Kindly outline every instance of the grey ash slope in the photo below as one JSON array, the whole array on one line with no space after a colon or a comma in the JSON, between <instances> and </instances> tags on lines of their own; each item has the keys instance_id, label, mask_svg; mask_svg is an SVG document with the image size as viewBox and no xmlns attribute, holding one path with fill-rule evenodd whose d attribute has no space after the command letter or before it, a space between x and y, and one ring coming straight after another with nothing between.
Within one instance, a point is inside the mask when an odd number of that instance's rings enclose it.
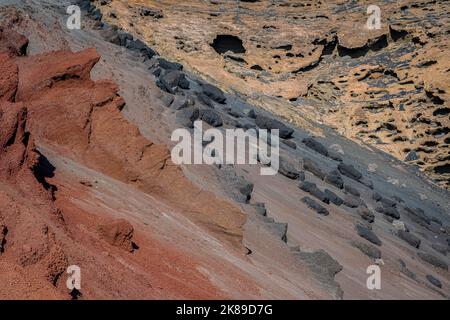
<instances>
[{"instance_id":1,"label":"grey ash slope","mask_svg":"<svg viewBox=\"0 0 450 320\"><path fill-rule=\"evenodd\" d=\"M87 25L80 31L62 31L62 36L72 50L93 46L104 56L94 76L112 78L118 82L127 105L123 112L128 118L139 126L142 133L156 141L170 144L170 131L182 125L189 128L193 120L200 119L217 128L252 128L261 127L282 129L284 138L281 143L282 174L272 177L259 176L259 167L243 166L231 167L188 166L183 169L194 182L204 188L228 197L240 205L248 215L244 243L249 250L248 256L256 264L267 262L268 256L278 254L262 249L261 242L280 242L275 245L287 255L286 261L307 267L333 298L437 298L449 296L450 278L448 271L450 240L449 193L432 185L418 170L407 166L380 152L354 143L322 125L325 136L311 138L309 132L292 126L270 114L246 103L241 97L223 92L186 71L179 65L164 60L139 40L100 22L101 16L87 1L82 1ZM383 260L383 290L376 293L365 288L366 268L381 256ZM40 6L55 14L63 23L65 2L41 1ZM20 6L45 20L45 12L38 12L34 1L22 1ZM294 278L296 267L282 264L295 286L298 280ZM330 173L344 184L330 183ZM259 229L267 230L263 239L256 235ZM306 182L315 187L299 188L299 184ZM415 277L404 277L405 268ZM37 52L45 48L30 47ZM421 242L406 240L415 237ZM54 41L61 40L55 35Z\"/></svg>"}]
</instances>

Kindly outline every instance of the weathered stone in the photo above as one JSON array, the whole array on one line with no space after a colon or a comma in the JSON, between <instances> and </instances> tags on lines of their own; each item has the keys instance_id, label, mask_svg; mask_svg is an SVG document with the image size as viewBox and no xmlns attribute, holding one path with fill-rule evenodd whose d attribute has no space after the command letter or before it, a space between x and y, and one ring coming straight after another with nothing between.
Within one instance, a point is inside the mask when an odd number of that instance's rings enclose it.
<instances>
[{"instance_id":1,"label":"weathered stone","mask_svg":"<svg viewBox=\"0 0 450 320\"><path fill-rule=\"evenodd\" d=\"M380 259L381 257L381 251L376 247L370 244L354 241L352 241L352 245L357 248L363 253L373 259Z\"/></svg>"},{"instance_id":2,"label":"weathered stone","mask_svg":"<svg viewBox=\"0 0 450 320\"><path fill-rule=\"evenodd\" d=\"M367 228L361 225L357 224L355 227L356 230L358 235L363 238L379 246L383 245L382 244L381 240L370 230Z\"/></svg>"},{"instance_id":3,"label":"weathered stone","mask_svg":"<svg viewBox=\"0 0 450 320\"><path fill-rule=\"evenodd\" d=\"M303 199L302 197L302 202L303 202L311 209L317 212L318 214L326 216L329 215L329 211L321 205L319 204L314 200L308 197L304 197Z\"/></svg>"},{"instance_id":4,"label":"weathered stone","mask_svg":"<svg viewBox=\"0 0 450 320\"><path fill-rule=\"evenodd\" d=\"M420 244L421 242L419 238L408 232L402 230L398 230L397 233L398 237L406 242L413 247L418 248L420 247Z\"/></svg>"},{"instance_id":5,"label":"weathered stone","mask_svg":"<svg viewBox=\"0 0 450 320\"><path fill-rule=\"evenodd\" d=\"M434 266L445 270L448 271L448 265L445 261L438 257L434 255L424 252L418 252L417 255L423 260Z\"/></svg>"}]
</instances>

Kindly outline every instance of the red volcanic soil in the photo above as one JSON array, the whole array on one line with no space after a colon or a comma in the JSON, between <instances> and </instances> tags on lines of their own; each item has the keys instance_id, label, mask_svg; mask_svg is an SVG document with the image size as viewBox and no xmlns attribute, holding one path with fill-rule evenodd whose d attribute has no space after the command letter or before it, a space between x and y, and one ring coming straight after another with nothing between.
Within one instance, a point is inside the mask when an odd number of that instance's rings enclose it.
<instances>
[{"instance_id":1,"label":"red volcanic soil","mask_svg":"<svg viewBox=\"0 0 450 320\"><path fill-rule=\"evenodd\" d=\"M119 112L126 102L118 95L118 87L110 81L93 82L90 78L90 71L101 58L93 48L76 53L65 51L51 52L36 56L24 56L27 39L11 30L0 30L0 284L0 299L70 299L69 291L66 287L66 268L72 264L80 265L82 272L81 298L227 298L227 294L213 284L200 265L228 269L225 262L203 260L201 250L197 253L190 253L176 244L176 237L183 233L183 225L173 222L173 229L165 235L156 232L158 225L149 225L136 209L124 220L122 207L133 208L132 196L146 199L148 206L163 208L172 214L179 213L197 225L205 233L223 240L223 250L242 257L242 226L245 220L240 210L233 205L195 187L184 176L181 169L171 163L167 147L147 141L135 126L129 123ZM238 280L244 292L258 294L253 284L244 275L229 271L227 277ZM111 182L103 189L96 184L106 180ZM192 240L200 237L191 231ZM91 172L82 178L80 172Z\"/></svg>"}]
</instances>

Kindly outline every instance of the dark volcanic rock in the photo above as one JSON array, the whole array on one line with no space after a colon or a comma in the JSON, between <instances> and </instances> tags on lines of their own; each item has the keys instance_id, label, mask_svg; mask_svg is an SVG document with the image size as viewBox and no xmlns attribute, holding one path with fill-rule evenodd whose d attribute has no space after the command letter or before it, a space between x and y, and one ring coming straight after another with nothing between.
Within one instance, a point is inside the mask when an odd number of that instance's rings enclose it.
<instances>
[{"instance_id":1,"label":"dark volcanic rock","mask_svg":"<svg viewBox=\"0 0 450 320\"><path fill-rule=\"evenodd\" d=\"M354 166L343 163L341 163L338 165L338 169L340 173L354 180L358 180L357 181L362 178L362 175Z\"/></svg>"},{"instance_id":2,"label":"dark volcanic rock","mask_svg":"<svg viewBox=\"0 0 450 320\"><path fill-rule=\"evenodd\" d=\"M199 118L210 125L214 127L218 127L223 125L223 122L221 116L215 111L211 109L201 109L199 113Z\"/></svg>"},{"instance_id":3,"label":"dark volcanic rock","mask_svg":"<svg viewBox=\"0 0 450 320\"><path fill-rule=\"evenodd\" d=\"M426 278L430 283L439 288L443 288L442 287L441 281L434 277L435 276L430 275L426 275Z\"/></svg>"},{"instance_id":4,"label":"dark volcanic rock","mask_svg":"<svg viewBox=\"0 0 450 320\"><path fill-rule=\"evenodd\" d=\"M180 64L175 62L171 62L165 59L161 58L159 58L158 61L159 66L164 69L169 70L176 70L180 71L183 69L183 65Z\"/></svg>"},{"instance_id":5,"label":"dark volcanic rock","mask_svg":"<svg viewBox=\"0 0 450 320\"><path fill-rule=\"evenodd\" d=\"M319 142L313 138L312 137L308 137L302 140L302 141L306 146L320 154L325 155L323 156L328 156L328 151L326 147L324 146Z\"/></svg>"},{"instance_id":6,"label":"dark volcanic rock","mask_svg":"<svg viewBox=\"0 0 450 320\"><path fill-rule=\"evenodd\" d=\"M328 214L329 216L329 211L321 205L314 200L308 197L304 197L303 199L302 197L302 202L303 202L311 209L315 211L319 214L327 216Z\"/></svg>"},{"instance_id":7,"label":"dark volcanic rock","mask_svg":"<svg viewBox=\"0 0 450 320\"><path fill-rule=\"evenodd\" d=\"M447 248L448 247L444 245L439 243L435 243L431 245L432 248L438 252L444 255L446 255L448 250Z\"/></svg>"},{"instance_id":8,"label":"dark volcanic rock","mask_svg":"<svg viewBox=\"0 0 450 320\"><path fill-rule=\"evenodd\" d=\"M379 193L375 192L372 194L372 198L373 200L378 202L379 201L383 198L382 197Z\"/></svg>"},{"instance_id":9,"label":"dark volcanic rock","mask_svg":"<svg viewBox=\"0 0 450 320\"><path fill-rule=\"evenodd\" d=\"M282 223L274 222L269 224L269 229L278 237L284 242L287 242L287 236L288 224L286 223Z\"/></svg>"},{"instance_id":10,"label":"dark volcanic rock","mask_svg":"<svg viewBox=\"0 0 450 320\"><path fill-rule=\"evenodd\" d=\"M363 238L379 246L381 246L382 242L381 241L372 231L367 228L359 224L355 226L355 230L356 229L358 235Z\"/></svg>"},{"instance_id":11,"label":"dark volcanic rock","mask_svg":"<svg viewBox=\"0 0 450 320\"><path fill-rule=\"evenodd\" d=\"M380 259L381 257L381 251L376 247L370 244L357 241L352 241L352 245L357 248L363 253L373 259Z\"/></svg>"},{"instance_id":12,"label":"dark volcanic rock","mask_svg":"<svg viewBox=\"0 0 450 320\"><path fill-rule=\"evenodd\" d=\"M127 39L126 42L125 47L132 51L134 51L149 59L153 57L156 53L140 40L139 39L133 40Z\"/></svg>"},{"instance_id":13,"label":"dark volcanic rock","mask_svg":"<svg viewBox=\"0 0 450 320\"><path fill-rule=\"evenodd\" d=\"M279 169L279 173L289 178L294 180L299 178L300 174L300 172L296 167L295 169L294 165L283 159L280 159Z\"/></svg>"},{"instance_id":14,"label":"dark volcanic rock","mask_svg":"<svg viewBox=\"0 0 450 320\"><path fill-rule=\"evenodd\" d=\"M431 218L427 215L425 213L422 209L418 208L414 209L408 208L410 207L405 207L404 209L415 222L419 223L424 226L430 225L431 221Z\"/></svg>"},{"instance_id":15,"label":"dark volcanic rock","mask_svg":"<svg viewBox=\"0 0 450 320\"><path fill-rule=\"evenodd\" d=\"M278 129L279 131L279 137L283 139L287 139L291 137L294 131L294 130L288 127L281 122L277 120L261 115L257 115L255 120L255 124L261 129L268 129L266 130Z\"/></svg>"},{"instance_id":16,"label":"dark volcanic rock","mask_svg":"<svg viewBox=\"0 0 450 320\"><path fill-rule=\"evenodd\" d=\"M331 150L328 150L328 156L329 158L338 162L342 162L343 160L340 154Z\"/></svg>"},{"instance_id":17,"label":"dark volcanic rock","mask_svg":"<svg viewBox=\"0 0 450 320\"><path fill-rule=\"evenodd\" d=\"M313 196L325 203L329 204L329 199L324 192L321 191L316 185L316 184L306 181L300 183L299 188L304 191L309 193Z\"/></svg>"},{"instance_id":18,"label":"dark volcanic rock","mask_svg":"<svg viewBox=\"0 0 450 320\"><path fill-rule=\"evenodd\" d=\"M227 187L226 191L232 198L238 202L243 203L248 203L251 198L251 196L254 187L253 183L248 181L244 178L233 173L234 174L227 174L223 177L225 184Z\"/></svg>"},{"instance_id":19,"label":"dark volcanic rock","mask_svg":"<svg viewBox=\"0 0 450 320\"><path fill-rule=\"evenodd\" d=\"M341 271L344 268L324 250L320 250L312 252L303 252L299 249L293 247L293 253L303 261L313 273L318 280L326 287L331 289L334 297L341 300L343 296L343 292L338 283L334 279L335 275Z\"/></svg>"},{"instance_id":20,"label":"dark volcanic rock","mask_svg":"<svg viewBox=\"0 0 450 320\"><path fill-rule=\"evenodd\" d=\"M299 188L304 191L309 193L313 188L317 188L316 184L308 181L304 181L299 184Z\"/></svg>"},{"instance_id":21,"label":"dark volcanic rock","mask_svg":"<svg viewBox=\"0 0 450 320\"><path fill-rule=\"evenodd\" d=\"M445 270L448 271L448 265L445 261L438 257L434 255L424 252L418 252L417 255L423 260L434 266Z\"/></svg>"},{"instance_id":22,"label":"dark volcanic rock","mask_svg":"<svg viewBox=\"0 0 450 320\"><path fill-rule=\"evenodd\" d=\"M181 126L189 128L193 128L193 123L198 119L199 115L199 109L197 108L192 107L188 108L185 108L181 110L179 110L176 114L176 120L177 124L181 125Z\"/></svg>"},{"instance_id":23,"label":"dark volcanic rock","mask_svg":"<svg viewBox=\"0 0 450 320\"><path fill-rule=\"evenodd\" d=\"M189 89L190 85L188 80L186 79L185 74L177 70L173 70L168 72L161 76L159 80L164 87L164 88L167 92L174 93L176 87L179 87L183 89Z\"/></svg>"},{"instance_id":24,"label":"dark volcanic rock","mask_svg":"<svg viewBox=\"0 0 450 320\"><path fill-rule=\"evenodd\" d=\"M362 199L359 198L349 194L346 194L344 198L344 203L342 203L348 207L353 208L355 208L361 206L365 206L365 205Z\"/></svg>"},{"instance_id":25,"label":"dark volcanic rock","mask_svg":"<svg viewBox=\"0 0 450 320\"><path fill-rule=\"evenodd\" d=\"M416 280L416 275L406 267L406 263L403 260L399 259L400 265L400 272L402 273L411 279Z\"/></svg>"},{"instance_id":26,"label":"dark volcanic rock","mask_svg":"<svg viewBox=\"0 0 450 320\"><path fill-rule=\"evenodd\" d=\"M373 183L371 180L366 177L363 176L359 181L359 182L365 186L370 189L373 189L374 188Z\"/></svg>"},{"instance_id":27,"label":"dark volcanic rock","mask_svg":"<svg viewBox=\"0 0 450 320\"><path fill-rule=\"evenodd\" d=\"M365 207L361 207L357 209L357 213L361 216L361 218L369 222L369 223L373 223L375 219L375 218L374 214L367 208Z\"/></svg>"},{"instance_id":28,"label":"dark volcanic rock","mask_svg":"<svg viewBox=\"0 0 450 320\"><path fill-rule=\"evenodd\" d=\"M400 219L400 215L396 208L390 207L383 207L379 206L374 209L378 212L390 217L394 219Z\"/></svg>"},{"instance_id":29,"label":"dark volcanic rock","mask_svg":"<svg viewBox=\"0 0 450 320\"><path fill-rule=\"evenodd\" d=\"M290 140L282 139L282 142L289 147L295 150L296 148L297 150L297 146L295 142Z\"/></svg>"},{"instance_id":30,"label":"dark volcanic rock","mask_svg":"<svg viewBox=\"0 0 450 320\"><path fill-rule=\"evenodd\" d=\"M226 98L223 92L218 88L210 84L204 83L202 83L202 89L203 93L211 99L218 103L223 104L226 102Z\"/></svg>"},{"instance_id":31,"label":"dark volcanic rock","mask_svg":"<svg viewBox=\"0 0 450 320\"><path fill-rule=\"evenodd\" d=\"M416 248L419 248L421 242L419 238L410 233L403 230L398 230L397 234L399 238L400 238L412 246Z\"/></svg>"},{"instance_id":32,"label":"dark volcanic rock","mask_svg":"<svg viewBox=\"0 0 450 320\"><path fill-rule=\"evenodd\" d=\"M340 189L342 189L344 185L344 182L338 170L333 170L327 174L324 179L324 181Z\"/></svg>"},{"instance_id":33,"label":"dark volcanic rock","mask_svg":"<svg viewBox=\"0 0 450 320\"><path fill-rule=\"evenodd\" d=\"M360 197L360 193L359 192L354 186L347 184L345 184L344 189L344 190L353 195L357 197Z\"/></svg>"},{"instance_id":34,"label":"dark volcanic rock","mask_svg":"<svg viewBox=\"0 0 450 320\"><path fill-rule=\"evenodd\" d=\"M333 192L328 189L325 189L324 192L325 196L329 199L329 201L338 206L341 206L339 205L343 204L343 200Z\"/></svg>"},{"instance_id":35,"label":"dark volcanic rock","mask_svg":"<svg viewBox=\"0 0 450 320\"><path fill-rule=\"evenodd\" d=\"M1 255L4 251L4 247L6 242L6 236L8 231L7 227L3 224L0 224L0 253Z\"/></svg>"},{"instance_id":36,"label":"dark volcanic rock","mask_svg":"<svg viewBox=\"0 0 450 320\"><path fill-rule=\"evenodd\" d=\"M256 119L256 114L254 110L252 109L251 109L247 112L247 116L252 119Z\"/></svg>"},{"instance_id":37,"label":"dark volcanic rock","mask_svg":"<svg viewBox=\"0 0 450 320\"><path fill-rule=\"evenodd\" d=\"M396 207L396 202L390 199L382 197L379 201L383 206L384 207Z\"/></svg>"},{"instance_id":38,"label":"dark volcanic rock","mask_svg":"<svg viewBox=\"0 0 450 320\"><path fill-rule=\"evenodd\" d=\"M323 180L325 176L325 174L321 168L312 160L308 158L304 158L303 165L304 170L311 172L313 174L319 178Z\"/></svg>"},{"instance_id":39,"label":"dark volcanic rock","mask_svg":"<svg viewBox=\"0 0 450 320\"><path fill-rule=\"evenodd\" d=\"M102 238L111 245L119 247L127 251L131 252L134 250L133 241L132 243L133 238L134 230L131 224L127 221L123 219L118 219L120 220L115 220L103 225L98 226L98 231Z\"/></svg>"}]
</instances>

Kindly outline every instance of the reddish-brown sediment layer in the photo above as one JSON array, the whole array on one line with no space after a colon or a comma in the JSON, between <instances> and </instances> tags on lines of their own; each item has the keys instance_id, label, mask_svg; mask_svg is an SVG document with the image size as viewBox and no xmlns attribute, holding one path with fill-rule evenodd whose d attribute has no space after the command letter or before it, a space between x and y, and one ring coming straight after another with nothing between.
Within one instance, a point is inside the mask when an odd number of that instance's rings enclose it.
<instances>
[{"instance_id":1,"label":"reddish-brown sediment layer","mask_svg":"<svg viewBox=\"0 0 450 320\"><path fill-rule=\"evenodd\" d=\"M118 186L127 185L124 203L135 193L148 198L147 202L173 212L181 213L201 229L224 242L223 247L240 256L244 215L233 205L193 186L183 175L181 170L170 162L168 150L164 145L155 145L141 136L138 129L126 121L119 111L126 103L117 93L118 87L110 81L90 81L90 71L100 58L95 50L90 49L80 52L58 51L30 57L22 56L23 38L11 30L0 33L0 121L0 283L0 298L70 298L65 283L67 267L71 264L80 265L83 275L82 298L223 298L228 296L215 286L199 269L207 261L185 253L172 242L164 243L163 237L153 237L140 218L116 221L122 210L109 203L93 197L91 189L97 189L97 181L80 180L81 169L59 170L46 158L51 154L55 161L76 163L80 168L116 182ZM230 275L247 283L245 277L230 270ZM246 290L256 292L248 282Z\"/></svg>"}]
</instances>

